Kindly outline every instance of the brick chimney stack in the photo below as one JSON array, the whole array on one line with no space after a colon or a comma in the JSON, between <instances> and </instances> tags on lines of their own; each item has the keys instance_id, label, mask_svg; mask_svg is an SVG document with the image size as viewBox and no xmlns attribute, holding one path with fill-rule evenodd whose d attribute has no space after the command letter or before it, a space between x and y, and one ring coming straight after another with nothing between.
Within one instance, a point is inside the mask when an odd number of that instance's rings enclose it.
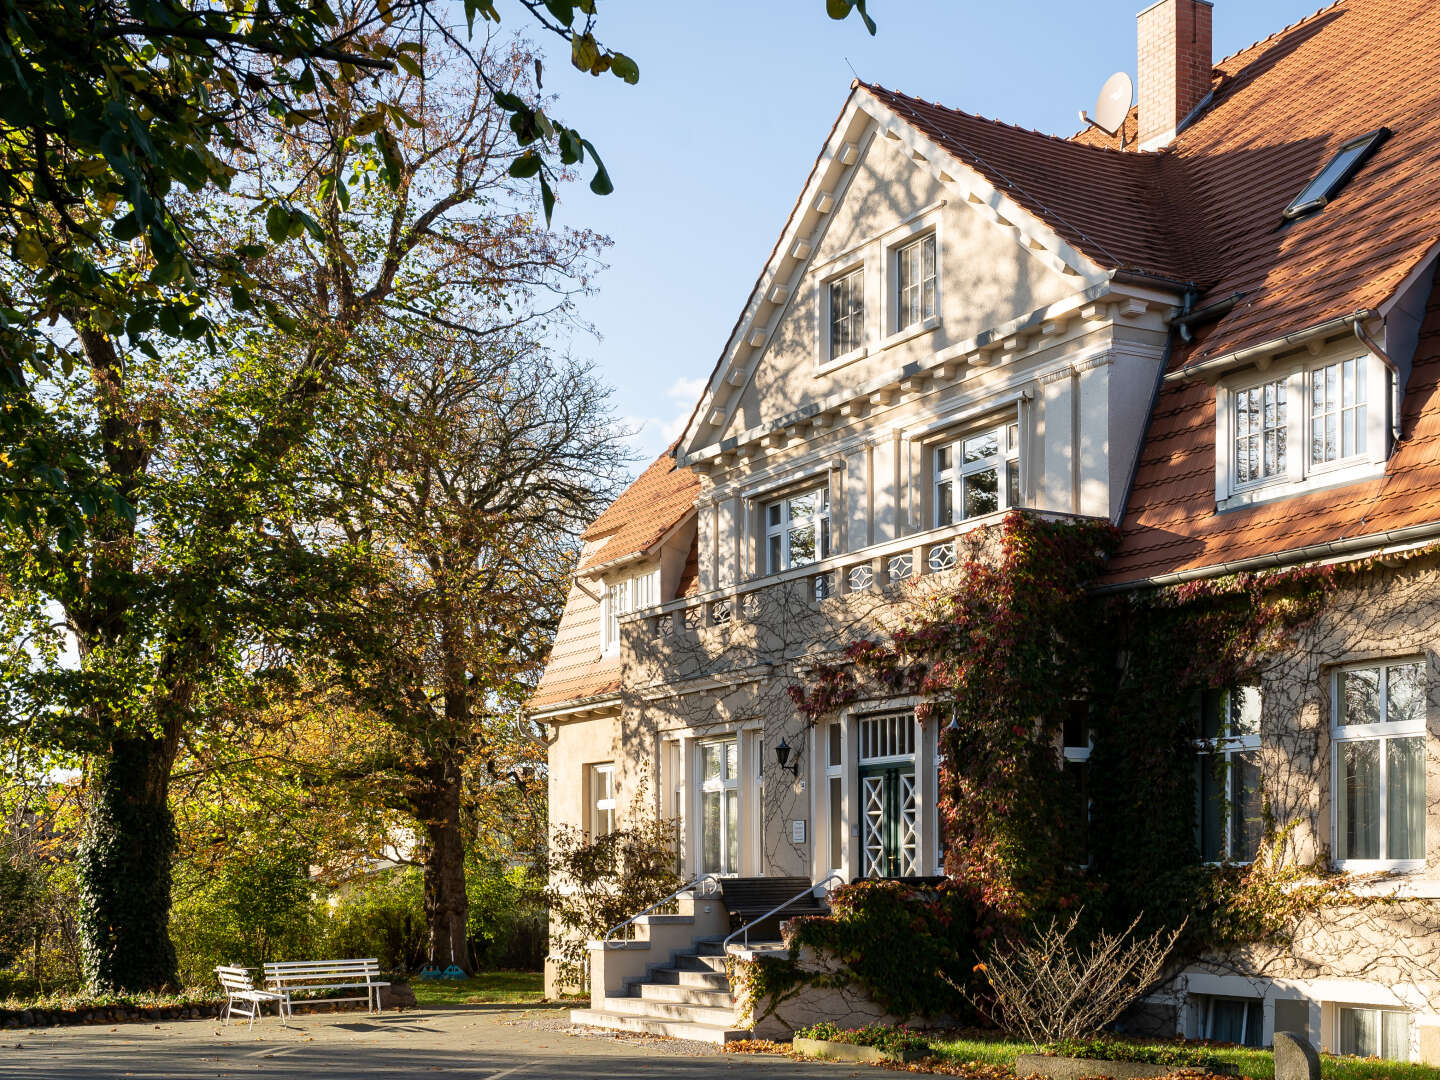
<instances>
[{"instance_id":1,"label":"brick chimney stack","mask_svg":"<svg viewBox=\"0 0 1440 1080\"><path fill-rule=\"evenodd\" d=\"M1186 118L1210 91L1212 67L1212 4L1206 0L1159 0L1137 15L1138 45L1138 140L1142 149L1158 148L1170 142L1179 123Z\"/></svg>"}]
</instances>

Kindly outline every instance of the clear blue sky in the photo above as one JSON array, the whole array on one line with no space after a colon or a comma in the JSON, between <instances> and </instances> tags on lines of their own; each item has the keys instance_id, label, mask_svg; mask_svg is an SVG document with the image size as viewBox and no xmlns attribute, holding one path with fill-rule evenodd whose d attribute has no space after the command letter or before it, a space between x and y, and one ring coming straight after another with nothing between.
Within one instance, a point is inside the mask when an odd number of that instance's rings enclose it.
<instances>
[{"instance_id":1,"label":"clear blue sky","mask_svg":"<svg viewBox=\"0 0 1440 1080\"><path fill-rule=\"evenodd\" d=\"M602 336L574 340L574 351L597 362L601 376L614 386L616 411L639 431L634 450L648 462L677 434L729 333L846 96L852 74L941 103L1050 133L1071 135L1111 71L1135 71L1135 17L1144 0L1010 0L870 0L879 33L871 38L857 19L834 23L824 14L824 0L610 0L600 5L599 39L638 60L642 79L632 88L609 75L597 80L573 71L550 43L544 89L560 95L555 112L597 144L616 183L615 194L600 199L579 183L564 190L556 220L595 227L613 240L595 296L583 300L581 313ZM1319 0L1214 0L1214 47L1217 60L1271 34L1322 6Z\"/></svg>"}]
</instances>

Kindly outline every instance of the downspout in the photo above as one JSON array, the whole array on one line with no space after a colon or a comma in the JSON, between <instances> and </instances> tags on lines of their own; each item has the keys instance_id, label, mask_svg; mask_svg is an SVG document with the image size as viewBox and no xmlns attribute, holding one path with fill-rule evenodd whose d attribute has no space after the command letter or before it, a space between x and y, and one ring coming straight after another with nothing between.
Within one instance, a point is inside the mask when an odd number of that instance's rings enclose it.
<instances>
[{"instance_id":1,"label":"downspout","mask_svg":"<svg viewBox=\"0 0 1440 1080\"><path fill-rule=\"evenodd\" d=\"M1380 360L1390 373L1390 404L1392 448L1400 442L1400 396L1402 391L1398 367L1385 351L1374 340L1364 328L1362 320L1358 318L1353 323L1354 335L1369 352Z\"/></svg>"}]
</instances>

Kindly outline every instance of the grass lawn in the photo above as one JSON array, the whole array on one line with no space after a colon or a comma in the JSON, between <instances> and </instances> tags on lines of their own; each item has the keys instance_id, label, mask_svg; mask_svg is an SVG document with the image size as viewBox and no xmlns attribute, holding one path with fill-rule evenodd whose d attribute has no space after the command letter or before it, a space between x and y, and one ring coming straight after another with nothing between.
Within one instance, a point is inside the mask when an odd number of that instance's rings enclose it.
<instances>
[{"instance_id":1,"label":"grass lawn","mask_svg":"<svg viewBox=\"0 0 1440 1080\"><path fill-rule=\"evenodd\" d=\"M1327 1080L1440 1080L1440 1068L1425 1065L1321 1054L1322 1077ZM1034 1052L1029 1043L982 1037L942 1038L932 1041L932 1046L942 1058L957 1064L975 1062L993 1065L1012 1066L1018 1054ZM1259 1080L1274 1080L1273 1055L1267 1051L1236 1047L1204 1046L1204 1052L1238 1067L1241 1075Z\"/></svg>"},{"instance_id":2,"label":"grass lawn","mask_svg":"<svg viewBox=\"0 0 1440 1080\"><path fill-rule=\"evenodd\" d=\"M523 971L483 972L463 981L424 981L412 978L410 985L420 1006L471 1004L531 1004L543 1001L543 973Z\"/></svg>"}]
</instances>

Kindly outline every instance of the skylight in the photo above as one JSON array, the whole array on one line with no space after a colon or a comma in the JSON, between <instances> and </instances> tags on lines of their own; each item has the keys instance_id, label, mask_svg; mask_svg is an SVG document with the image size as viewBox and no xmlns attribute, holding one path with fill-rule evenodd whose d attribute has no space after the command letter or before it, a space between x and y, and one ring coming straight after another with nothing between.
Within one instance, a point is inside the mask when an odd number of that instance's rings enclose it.
<instances>
[{"instance_id":1,"label":"skylight","mask_svg":"<svg viewBox=\"0 0 1440 1080\"><path fill-rule=\"evenodd\" d=\"M1347 182L1390 132L1383 127L1342 144L1335 155L1283 211L1284 218L1292 219L1323 207L1337 190Z\"/></svg>"}]
</instances>

